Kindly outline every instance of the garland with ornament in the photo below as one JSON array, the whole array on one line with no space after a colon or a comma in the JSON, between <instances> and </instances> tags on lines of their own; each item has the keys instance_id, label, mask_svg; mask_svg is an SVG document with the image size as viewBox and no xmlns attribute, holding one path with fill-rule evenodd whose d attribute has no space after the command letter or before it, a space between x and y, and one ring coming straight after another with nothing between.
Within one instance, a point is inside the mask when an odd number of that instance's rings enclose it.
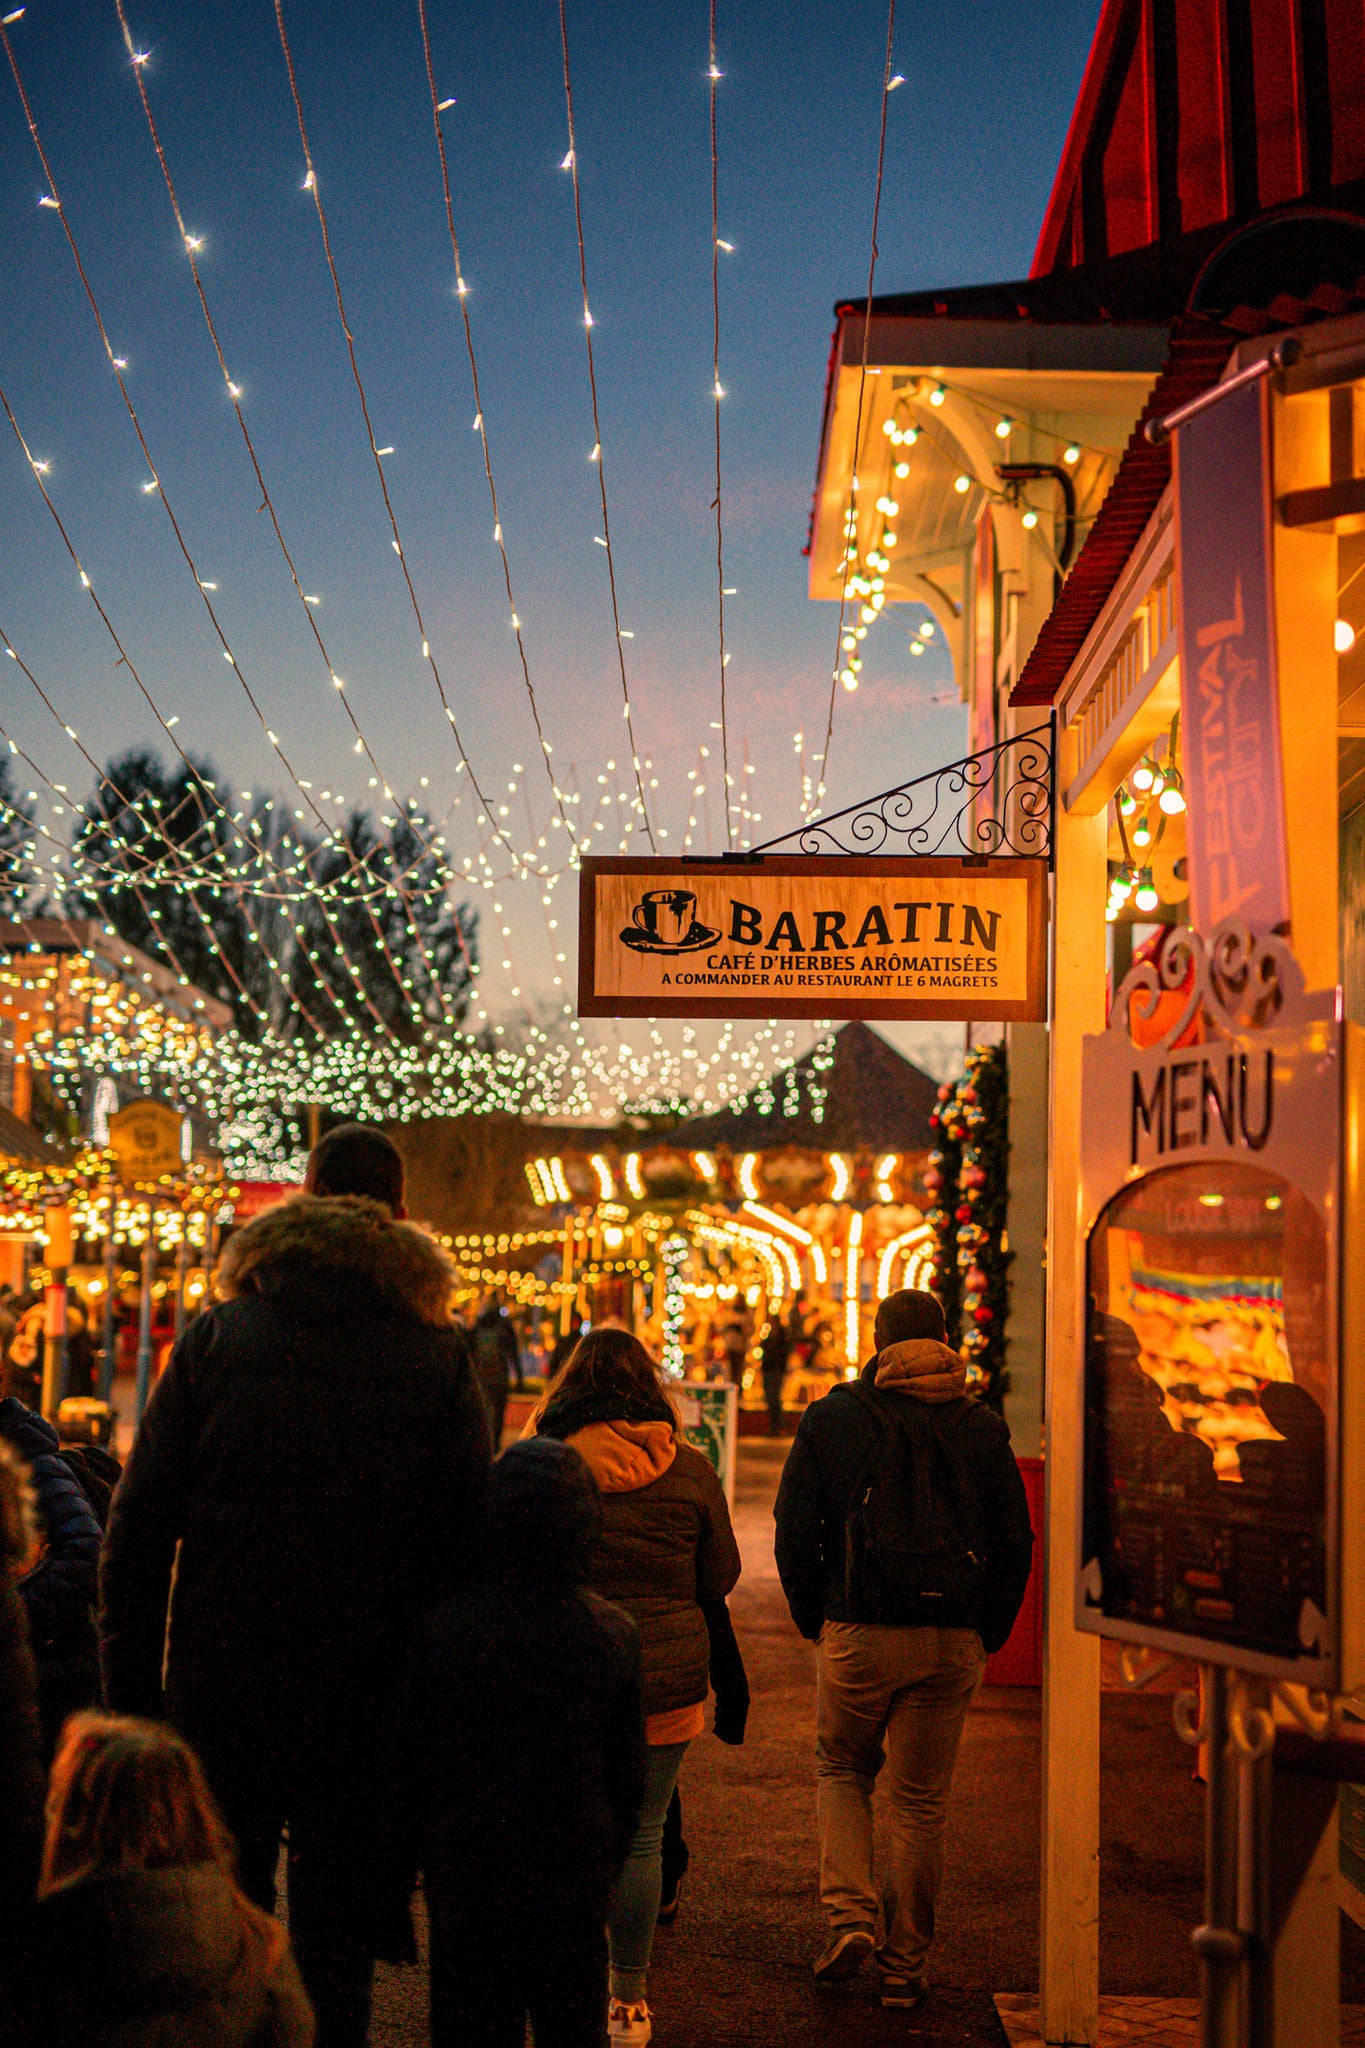
<instances>
[{"instance_id":1,"label":"garland with ornament","mask_svg":"<svg viewBox=\"0 0 1365 2048\"><path fill-rule=\"evenodd\" d=\"M983 1401L999 1410L1009 1381L1005 1365L1010 1258L1007 1234L1008 1176L1008 1068L1006 1047L1002 1044L975 1048L968 1054L963 1077L941 1102L936 1117L945 1170L954 1154L956 1169L952 1183L944 1176L931 1217L937 1236L936 1287L945 1303L951 1293L957 1315L957 1334L950 1324L950 1340L957 1342L968 1362L970 1384Z\"/></svg>"},{"instance_id":2,"label":"garland with ornament","mask_svg":"<svg viewBox=\"0 0 1365 2048\"><path fill-rule=\"evenodd\" d=\"M937 1105L928 1119L934 1139L923 1181L932 1203L924 1218L935 1233L934 1270L931 1285L943 1308L949 1343L957 1347L961 1336L961 1279L956 1262L955 1218L962 1147L959 1137L951 1132L945 1120L956 1093L953 1084L939 1085Z\"/></svg>"}]
</instances>

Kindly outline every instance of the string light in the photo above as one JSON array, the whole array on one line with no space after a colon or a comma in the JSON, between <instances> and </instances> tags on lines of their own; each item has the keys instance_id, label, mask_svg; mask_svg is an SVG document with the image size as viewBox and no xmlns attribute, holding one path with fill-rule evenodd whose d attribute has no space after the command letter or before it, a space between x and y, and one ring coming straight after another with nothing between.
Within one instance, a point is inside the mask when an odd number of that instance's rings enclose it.
<instances>
[{"instance_id":1,"label":"string light","mask_svg":"<svg viewBox=\"0 0 1365 2048\"><path fill-rule=\"evenodd\" d=\"M851 1377L856 1368L860 1350L861 1306L861 1251L864 1221L863 1212L855 1209L850 1217L846 1256L845 1295L845 1353Z\"/></svg>"}]
</instances>

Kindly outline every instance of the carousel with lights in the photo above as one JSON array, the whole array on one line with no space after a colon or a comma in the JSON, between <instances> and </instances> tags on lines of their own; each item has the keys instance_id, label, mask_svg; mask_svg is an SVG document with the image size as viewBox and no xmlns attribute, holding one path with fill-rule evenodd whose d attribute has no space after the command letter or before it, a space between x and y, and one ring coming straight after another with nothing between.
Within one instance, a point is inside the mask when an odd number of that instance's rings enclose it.
<instances>
[{"instance_id":1,"label":"carousel with lights","mask_svg":"<svg viewBox=\"0 0 1365 2048\"><path fill-rule=\"evenodd\" d=\"M929 1182L940 1094L935 1082L865 1025L855 1021L721 1111L653 1132L573 1134L570 1126L542 1130L543 1148L526 1157L524 1175L541 1227L447 1238L470 1296L495 1291L542 1328L543 1348L579 1323L616 1319L636 1329L678 1379L739 1380L742 1430L758 1428L764 1399L759 1356L768 1327L781 1318L793 1339L781 1401L796 1413L867 1359L877 1300L900 1286L936 1286L939 1249Z\"/></svg>"}]
</instances>

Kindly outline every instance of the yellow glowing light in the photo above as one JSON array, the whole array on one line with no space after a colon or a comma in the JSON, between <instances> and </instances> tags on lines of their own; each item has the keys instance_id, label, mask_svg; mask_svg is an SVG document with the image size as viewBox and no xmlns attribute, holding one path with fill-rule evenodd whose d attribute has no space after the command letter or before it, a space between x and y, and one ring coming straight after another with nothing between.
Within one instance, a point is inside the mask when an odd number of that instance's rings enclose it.
<instances>
[{"instance_id":1,"label":"yellow glowing light","mask_svg":"<svg viewBox=\"0 0 1365 2048\"><path fill-rule=\"evenodd\" d=\"M790 1219L785 1218L754 1200L746 1200L742 1206L745 1212L753 1215L779 1232L784 1233L803 1246L809 1246L813 1242L811 1233Z\"/></svg>"},{"instance_id":2,"label":"yellow glowing light","mask_svg":"<svg viewBox=\"0 0 1365 2048\"><path fill-rule=\"evenodd\" d=\"M554 1156L548 1161L549 1175L555 1194L559 1200L567 1203L573 1199L565 1176L563 1160L558 1156Z\"/></svg>"},{"instance_id":3,"label":"yellow glowing light","mask_svg":"<svg viewBox=\"0 0 1365 2048\"><path fill-rule=\"evenodd\" d=\"M715 1157L704 1150L693 1153L693 1160L696 1171L705 1182L714 1182L717 1176Z\"/></svg>"},{"instance_id":4,"label":"yellow glowing light","mask_svg":"<svg viewBox=\"0 0 1365 2048\"><path fill-rule=\"evenodd\" d=\"M757 1200L760 1191L755 1178L758 1162L758 1155L752 1151L741 1156L737 1176L742 1193L750 1200Z\"/></svg>"},{"instance_id":5,"label":"yellow glowing light","mask_svg":"<svg viewBox=\"0 0 1365 2048\"><path fill-rule=\"evenodd\" d=\"M628 1154L624 1162L624 1176L628 1192L636 1199L644 1199L645 1189L641 1173L641 1159L638 1153L633 1152Z\"/></svg>"},{"instance_id":6,"label":"yellow glowing light","mask_svg":"<svg viewBox=\"0 0 1365 2048\"><path fill-rule=\"evenodd\" d=\"M828 1278L828 1267L823 1247L813 1241L808 1250L814 1280L817 1285L826 1285Z\"/></svg>"},{"instance_id":7,"label":"yellow glowing light","mask_svg":"<svg viewBox=\"0 0 1365 2048\"><path fill-rule=\"evenodd\" d=\"M852 1183L852 1170L851 1163L845 1155L834 1153L830 1159L832 1182L830 1192L830 1199L835 1202L843 1201Z\"/></svg>"},{"instance_id":8,"label":"yellow glowing light","mask_svg":"<svg viewBox=\"0 0 1365 2048\"><path fill-rule=\"evenodd\" d=\"M601 1153L591 1155L590 1163L596 1176L601 1197L605 1200L609 1200L614 1196L615 1190L610 1164Z\"/></svg>"},{"instance_id":9,"label":"yellow glowing light","mask_svg":"<svg viewBox=\"0 0 1365 2048\"><path fill-rule=\"evenodd\" d=\"M896 1171L899 1164L899 1154L891 1153L881 1157L876 1163L875 1174L878 1198L881 1202L889 1203L894 1201L894 1190L891 1184L891 1178Z\"/></svg>"},{"instance_id":10,"label":"yellow glowing light","mask_svg":"<svg viewBox=\"0 0 1365 2048\"><path fill-rule=\"evenodd\" d=\"M850 1223L846 1256L845 1297L845 1342L846 1358L850 1364L856 1364L860 1346L860 1283L863 1216L861 1211L854 1211Z\"/></svg>"},{"instance_id":11,"label":"yellow glowing light","mask_svg":"<svg viewBox=\"0 0 1365 2048\"><path fill-rule=\"evenodd\" d=\"M893 1291L893 1275L896 1261L904 1253L906 1265L901 1284L908 1287L924 1287L933 1269L934 1232L928 1224L922 1224L891 1240L884 1246L879 1257L876 1276L876 1293L879 1301Z\"/></svg>"}]
</instances>

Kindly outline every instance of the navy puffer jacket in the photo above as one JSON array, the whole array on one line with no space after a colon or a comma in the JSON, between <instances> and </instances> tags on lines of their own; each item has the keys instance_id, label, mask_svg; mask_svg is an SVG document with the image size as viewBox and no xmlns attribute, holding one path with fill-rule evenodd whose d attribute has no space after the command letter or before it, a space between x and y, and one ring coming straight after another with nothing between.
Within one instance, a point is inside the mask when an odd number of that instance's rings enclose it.
<instances>
[{"instance_id":1,"label":"navy puffer jacket","mask_svg":"<svg viewBox=\"0 0 1365 2048\"><path fill-rule=\"evenodd\" d=\"M19 1582L17 1590L25 1605L39 1684L40 1711L49 1749L67 1714L94 1702L98 1673L95 1609L102 1531L80 1482L59 1454L60 1441L55 1427L12 1395L0 1402L0 1434L27 1464L38 1508L43 1552L36 1566Z\"/></svg>"}]
</instances>

